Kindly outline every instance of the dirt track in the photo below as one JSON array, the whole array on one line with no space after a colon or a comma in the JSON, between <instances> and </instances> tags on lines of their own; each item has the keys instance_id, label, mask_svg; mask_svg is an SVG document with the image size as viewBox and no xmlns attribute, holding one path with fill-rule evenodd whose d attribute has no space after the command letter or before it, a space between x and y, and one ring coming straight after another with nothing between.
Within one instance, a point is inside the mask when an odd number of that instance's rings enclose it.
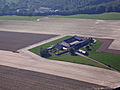
<instances>
[{"instance_id":1,"label":"dirt track","mask_svg":"<svg viewBox=\"0 0 120 90\"><path fill-rule=\"evenodd\" d=\"M67 78L65 78L53 75L37 72L30 71L19 69L9 67L5 66L1 66L0 64L0 90L94 90L102 88L107 88L107 89L109 88L105 87L89 83L75 80Z\"/></svg>"}]
</instances>

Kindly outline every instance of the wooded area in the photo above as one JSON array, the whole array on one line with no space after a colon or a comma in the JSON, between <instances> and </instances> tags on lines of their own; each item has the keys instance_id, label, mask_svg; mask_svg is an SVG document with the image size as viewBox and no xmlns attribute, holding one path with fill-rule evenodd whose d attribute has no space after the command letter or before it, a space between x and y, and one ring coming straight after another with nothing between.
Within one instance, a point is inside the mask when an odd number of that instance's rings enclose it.
<instances>
[{"instance_id":1,"label":"wooded area","mask_svg":"<svg viewBox=\"0 0 120 90\"><path fill-rule=\"evenodd\" d=\"M0 0L0 15L12 15L29 16L34 16L51 15L66 15L83 14L97 14L107 12L120 12L120 0ZM41 8L42 6L42 10L45 9L44 11L41 12Z\"/></svg>"}]
</instances>

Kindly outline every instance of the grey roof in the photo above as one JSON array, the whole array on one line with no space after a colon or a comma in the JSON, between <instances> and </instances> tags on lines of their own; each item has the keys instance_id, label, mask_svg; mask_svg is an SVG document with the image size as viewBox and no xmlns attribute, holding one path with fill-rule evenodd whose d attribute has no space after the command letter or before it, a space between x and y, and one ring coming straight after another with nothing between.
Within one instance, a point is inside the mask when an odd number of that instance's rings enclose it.
<instances>
[{"instance_id":1,"label":"grey roof","mask_svg":"<svg viewBox=\"0 0 120 90\"><path fill-rule=\"evenodd\" d=\"M66 47L70 47L70 45L64 41L63 41L59 44Z\"/></svg>"},{"instance_id":2,"label":"grey roof","mask_svg":"<svg viewBox=\"0 0 120 90\"><path fill-rule=\"evenodd\" d=\"M54 47L54 48L61 49L62 49L62 46L60 44L56 44Z\"/></svg>"},{"instance_id":3,"label":"grey roof","mask_svg":"<svg viewBox=\"0 0 120 90\"><path fill-rule=\"evenodd\" d=\"M82 38L78 36L74 36L74 38L80 41L82 41Z\"/></svg>"}]
</instances>

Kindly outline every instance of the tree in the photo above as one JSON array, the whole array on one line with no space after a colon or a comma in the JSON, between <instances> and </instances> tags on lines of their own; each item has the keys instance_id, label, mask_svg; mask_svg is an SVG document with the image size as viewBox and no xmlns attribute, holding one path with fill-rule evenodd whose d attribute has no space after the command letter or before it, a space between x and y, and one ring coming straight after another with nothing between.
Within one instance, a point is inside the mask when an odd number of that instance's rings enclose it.
<instances>
[{"instance_id":1,"label":"tree","mask_svg":"<svg viewBox=\"0 0 120 90\"><path fill-rule=\"evenodd\" d=\"M47 58L51 56L51 53L50 55L49 50L41 48L40 49L40 54L42 57Z\"/></svg>"},{"instance_id":2,"label":"tree","mask_svg":"<svg viewBox=\"0 0 120 90\"><path fill-rule=\"evenodd\" d=\"M70 50L69 51L72 56L76 56L75 51L73 47L72 47L68 49Z\"/></svg>"},{"instance_id":3,"label":"tree","mask_svg":"<svg viewBox=\"0 0 120 90\"><path fill-rule=\"evenodd\" d=\"M0 15L11 15L15 14L13 15L29 16L36 15L34 16L38 16L55 15L66 15L83 14L97 14L107 12L120 12L120 0L0 0ZM57 12L50 12L40 13L36 13L35 10L41 8L39 7L44 7L51 8L53 10L60 10ZM16 9L17 10L19 9L21 10L20 13L16 13Z\"/></svg>"}]
</instances>

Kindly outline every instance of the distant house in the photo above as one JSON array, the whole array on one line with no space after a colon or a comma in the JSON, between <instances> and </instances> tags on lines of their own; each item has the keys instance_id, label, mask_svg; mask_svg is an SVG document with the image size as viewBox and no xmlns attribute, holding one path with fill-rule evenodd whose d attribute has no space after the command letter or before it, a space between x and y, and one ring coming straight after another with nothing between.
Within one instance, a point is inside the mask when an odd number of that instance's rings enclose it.
<instances>
[{"instance_id":1,"label":"distant house","mask_svg":"<svg viewBox=\"0 0 120 90\"><path fill-rule=\"evenodd\" d=\"M36 9L35 10L36 14L37 13L41 12L39 13L51 12L56 12L60 10L54 10L51 8L45 7L41 7Z\"/></svg>"},{"instance_id":2,"label":"distant house","mask_svg":"<svg viewBox=\"0 0 120 90\"><path fill-rule=\"evenodd\" d=\"M21 11L29 11L31 9L18 9L15 11L19 13Z\"/></svg>"}]
</instances>

